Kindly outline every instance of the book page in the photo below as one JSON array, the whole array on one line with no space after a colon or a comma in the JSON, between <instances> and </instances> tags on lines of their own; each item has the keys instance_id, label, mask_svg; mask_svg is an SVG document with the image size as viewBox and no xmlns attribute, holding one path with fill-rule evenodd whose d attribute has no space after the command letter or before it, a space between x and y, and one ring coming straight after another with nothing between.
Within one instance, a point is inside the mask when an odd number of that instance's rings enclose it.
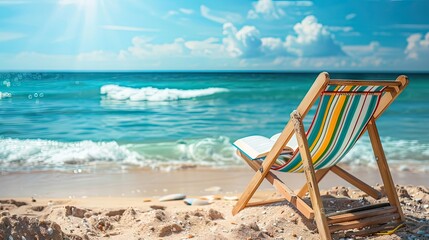
<instances>
[{"instance_id":1,"label":"book page","mask_svg":"<svg viewBox=\"0 0 429 240\"><path fill-rule=\"evenodd\" d=\"M253 159L258 158L264 155L269 151L270 151L274 143L274 142L267 138L262 136L251 136L240 139L233 143L236 146L242 151L246 153L247 155Z\"/></svg>"},{"instance_id":2,"label":"book page","mask_svg":"<svg viewBox=\"0 0 429 240\"><path fill-rule=\"evenodd\" d=\"M291 138L287 144L286 143L285 150L289 150L293 151L298 148L298 145L295 134L293 134ZM274 135L270 138L271 141L276 142L279 137L280 137L281 133L278 133ZM291 149L287 149L287 147L289 148Z\"/></svg>"}]
</instances>

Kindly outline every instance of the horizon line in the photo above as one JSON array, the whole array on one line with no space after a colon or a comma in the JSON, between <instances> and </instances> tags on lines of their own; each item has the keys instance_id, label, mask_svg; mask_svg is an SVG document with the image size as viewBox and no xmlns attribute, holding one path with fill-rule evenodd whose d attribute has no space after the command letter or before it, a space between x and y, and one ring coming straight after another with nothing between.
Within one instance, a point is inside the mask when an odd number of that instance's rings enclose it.
<instances>
[{"instance_id":1,"label":"horizon line","mask_svg":"<svg viewBox=\"0 0 429 240\"><path fill-rule=\"evenodd\" d=\"M0 73L319 73L323 72L334 73L381 73L396 74L401 73L424 74L429 74L429 70L365 70L226 70L221 70L0 70Z\"/></svg>"}]
</instances>

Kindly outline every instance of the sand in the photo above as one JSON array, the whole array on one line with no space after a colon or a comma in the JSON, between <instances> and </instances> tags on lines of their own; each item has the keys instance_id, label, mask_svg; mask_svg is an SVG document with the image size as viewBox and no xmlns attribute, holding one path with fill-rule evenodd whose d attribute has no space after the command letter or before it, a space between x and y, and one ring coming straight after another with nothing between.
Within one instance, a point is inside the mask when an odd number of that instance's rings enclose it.
<instances>
[{"instance_id":1,"label":"sand","mask_svg":"<svg viewBox=\"0 0 429 240\"><path fill-rule=\"evenodd\" d=\"M87 173L75 174L55 172L23 173L4 174L0 176L1 187L0 192L0 239L163 239L320 239L315 224L301 216L294 207L284 202L258 207L247 208L235 216L230 215L232 208L236 201L223 198L238 196L252 175L250 170L242 168L232 170L195 168L170 172L146 171L138 170L121 173ZM424 174L405 172L393 172L395 183L400 184L397 189L406 218L406 225L391 235L372 235L370 239L429 239L429 191ZM328 175L321 185L324 205L328 212L387 200L374 200L363 193L351 187L333 175ZM208 195L215 195L221 198L203 206L188 206L182 200L165 202L157 201L161 196L173 193L183 193L190 197L197 198ZM376 189L379 181L374 170L355 169L359 176L364 176ZM278 196L268 184L264 184L261 192L257 193L254 200L262 200ZM282 176L290 179L294 190L302 185L302 176L286 174Z\"/></svg>"}]
</instances>

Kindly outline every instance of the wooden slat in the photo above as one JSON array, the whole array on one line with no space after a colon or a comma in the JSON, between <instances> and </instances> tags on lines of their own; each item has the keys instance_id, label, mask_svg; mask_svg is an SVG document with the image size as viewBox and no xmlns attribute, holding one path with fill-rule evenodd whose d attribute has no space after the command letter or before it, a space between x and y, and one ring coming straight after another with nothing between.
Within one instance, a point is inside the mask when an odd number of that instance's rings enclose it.
<instances>
[{"instance_id":1,"label":"wooden slat","mask_svg":"<svg viewBox=\"0 0 429 240\"><path fill-rule=\"evenodd\" d=\"M235 215L245 207L251 198L266 176L270 171L271 167L274 163L287 142L290 140L293 134L293 125L290 120L286 125L276 142L262 164L262 171L256 171L253 177L240 197L238 201L232 210L232 214ZM310 111L311 107L318 98L320 94L326 87L329 77L328 73L322 72L317 78L308 92L297 108L302 117L303 117Z\"/></svg>"},{"instance_id":2,"label":"wooden slat","mask_svg":"<svg viewBox=\"0 0 429 240\"><path fill-rule=\"evenodd\" d=\"M341 230L351 229L358 228L362 228L368 226L385 223L398 219L400 219L400 215L397 213L393 213L395 214L388 214L377 216L367 218L359 220L355 220L347 222L341 222L329 227L331 233L334 232Z\"/></svg>"},{"instance_id":3,"label":"wooden slat","mask_svg":"<svg viewBox=\"0 0 429 240\"><path fill-rule=\"evenodd\" d=\"M314 213L313 209L300 198L296 196L296 194L281 181L275 174L270 171L267 175L266 178L275 188L279 194L283 195L286 200L296 207L298 211L308 219L314 219ZM251 168L255 171L259 171L261 164L257 161L252 161L239 151L237 149L237 154L245 161L246 161ZM249 202L246 206L249 206Z\"/></svg>"},{"instance_id":4,"label":"wooden slat","mask_svg":"<svg viewBox=\"0 0 429 240\"><path fill-rule=\"evenodd\" d=\"M328 224L333 224L341 222L345 222L355 220L361 219L374 216L381 215L388 213L392 213L396 211L396 208L391 206L387 206L389 207L385 207L374 209L363 211L342 214L329 217L328 218Z\"/></svg>"},{"instance_id":5,"label":"wooden slat","mask_svg":"<svg viewBox=\"0 0 429 240\"><path fill-rule=\"evenodd\" d=\"M315 175L316 177L316 181L319 182L325 177L328 172L329 172L330 168L323 168L325 169L321 169L317 171L316 171ZM297 194L298 198L299 197L303 198L308 191L308 184L305 184L300 190Z\"/></svg>"},{"instance_id":6,"label":"wooden slat","mask_svg":"<svg viewBox=\"0 0 429 240\"><path fill-rule=\"evenodd\" d=\"M347 213L352 213L356 212L369 210L378 208L390 206L390 204L385 202L386 203L381 203L369 205L365 205L365 206L348 209L331 213L325 215L328 217L334 216Z\"/></svg>"},{"instance_id":7,"label":"wooden slat","mask_svg":"<svg viewBox=\"0 0 429 240\"><path fill-rule=\"evenodd\" d=\"M375 157L380 173L384 186L385 191L389 202L391 205L396 207L400 216L401 220L404 221L405 219L401 207L394 183L389 169L381 142L376 125L375 120L371 119L367 127L370 139Z\"/></svg>"},{"instance_id":8,"label":"wooden slat","mask_svg":"<svg viewBox=\"0 0 429 240\"><path fill-rule=\"evenodd\" d=\"M250 202L245 206L247 207L252 207L264 205L269 204L285 201L287 199L285 198L280 198L276 199L272 199L260 201Z\"/></svg>"},{"instance_id":9,"label":"wooden slat","mask_svg":"<svg viewBox=\"0 0 429 240\"><path fill-rule=\"evenodd\" d=\"M294 127L299 149L301 155L304 172L306 176L311 201L314 212L315 219L319 234L322 240L328 240L332 239L331 236L324 210L323 203L321 199L320 193L313 165L311 154L308 146L308 142L306 137L304 128L301 117L298 111L293 111L291 117L294 123Z\"/></svg>"},{"instance_id":10,"label":"wooden slat","mask_svg":"<svg viewBox=\"0 0 429 240\"><path fill-rule=\"evenodd\" d=\"M296 207L299 211L303 215L308 219L314 219L315 216L314 211L311 207L306 204L303 200L295 195L295 196L290 197L290 203ZM288 188L283 184L276 184L279 182L275 181L273 185L274 185L277 191L287 198L289 193L290 189Z\"/></svg>"},{"instance_id":11,"label":"wooden slat","mask_svg":"<svg viewBox=\"0 0 429 240\"><path fill-rule=\"evenodd\" d=\"M364 182L352 175L347 172L341 168L335 165L331 168L332 172L333 172L337 175L353 185L366 193L375 199L379 199L382 197L381 193Z\"/></svg>"},{"instance_id":12,"label":"wooden slat","mask_svg":"<svg viewBox=\"0 0 429 240\"><path fill-rule=\"evenodd\" d=\"M338 79L333 79L329 81L328 85L340 85L345 86L349 85L360 86L400 86L401 84L395 81L374 80L373 81L367 80L356 80Z\"/></svg>"},{"instance_id":13,"label":"wooden slat","mask_svg":"<svg viewBox=\"0 0 429 240\"><path fill-rule=\"evenodd\" d=\"M395 82L397 82L401 84L399 86L394 88L394 91L389 91L384 94L383 95L380 100L377 108L373 116L374 119L377 119L392 103L406 87L408 84L408 77L404 75L399 75L401 76L398 76Z\"/></svg>"}]
</instances>

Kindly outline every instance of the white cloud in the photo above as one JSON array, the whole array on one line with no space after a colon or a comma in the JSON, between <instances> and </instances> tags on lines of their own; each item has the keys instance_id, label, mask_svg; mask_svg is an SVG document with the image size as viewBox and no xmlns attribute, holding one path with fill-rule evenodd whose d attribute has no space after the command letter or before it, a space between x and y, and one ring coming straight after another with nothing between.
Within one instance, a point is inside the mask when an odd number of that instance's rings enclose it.
<instances>
[{"instance_id":1,"label":"white cloud","mask_svg":"<svg viewBox=\"0 0 429 240\"><path fill-rule=\"evenodd\" d=\"M179 56L184 54L186 50L184 44L185 40L181 38L176 38L173 43L155 44L150 41L152 40L142 37L134 37L132 40L132 46L128 48L129 53L135 57L144 58L149 57L158 58L168 56Z\"/></svg>"},{"instance_id":2,"label":"white cloud","mask_svg":"<svg viewBox=\"0 0 429 240\"><path fill-rule=\"evenodd\" d=\"M285 44L288 50L292 52L301 57L311 57L334 56L340 56L344 55L340 45L335 41L334 37L322 24L318 23L317 18L313 16L306 16L302 21L294 26L294 30L298 36L287 36Z\"/></svg>"},{"instance_id":3,"label":"white cloud","mask_svg":"<svg viewBox=\"0 0 429 240\"><path fill-rule=\"evenodd\" d=\"M0 32L0 42L7 41L9 41L22 38L26 36L25 34L14 32Z\"/></svg>"},{"instance_id":4,"label":"white cloud","mask_svg":"<svg viewBox=\"0 0 429 240\"><path fill-rule=\"evenodd\" d=\"M275 1L275 4L280 7L298 6L299 7L309 7L313 6L313 2L311 1Z\"/></svg>"},{"instance_id":5,"label":"white cloud","mask_svg":"<svg viewBox=\"0 0 429 240\"><path fill-rule=\"evenodd\" d=\"M259 18L260 15L265 16L263 17L274 19L278 19L286 14L286 13L271 0L260 0L255 3L253 3L253 9L249 10L247 16L250 19L254 19Z\"/></svg>"},{"instance_id":6,"label":"white cloud","mask_svg":"<svg viewBox=\"0 0 429 240\"><path fill-rule=\"evenodd\" d=\"M261 54L261 48L262 42L259 36L259 31L253 26L245 26L239 30L231 23L225 23L223 26L223 33L225 37L223 39L223 43L227 52L233 57L247 58L256 57Z\"/></svg>"},{"instance_id":7,"label":"white cloud","mask_svg":"<svg viewBox=\"0 0 429 240\"><path fill-rule=\"evenodd\" d=\"M171 10L167 12L166 16L163 17L168 17L173 16L179 14L179 12L174 10Z\"/></svg>"},{"instance_id":8,"label":"white cloud","mask_svg":"<svg viewBox=\"0 0 429 240\"><path fill-rule=\"evenodd\" d=\"M287 35L284 41L282 39L269 37L261 38L259 31L255 26L244 26L239 30L231 23L224 24L223 29L224 38L223 43L227 52L233 57L245 58L264 57L283 57L287 56L308 57L317 57L346 56L341 47L335 40L334 37L322 24L318 23L314 16L308 16L298 23L294 25L295 35ZM348 31L342 26L340 30Z\"/></svg>"},{"instance_id":9,"label":"white cloud","mask_svg":"<svg viewBox=\"0 0 429 240\"><path fill-rule=\"evenodd\" d=\"M194 12L194 10L185 8L180 8L177 10L172 10L168 11L166 15L163 17L166 18L173 16L182 14L189 15L193 14Z\"/></svg>"},{"instance_id":10,"label":"white cloud","mask_svg":"<svg viewBox=\"0 0 429 240\"><path fill-rule=\"evenodd\" d=\"M212 10L204 5L201 5L200 8L201 15L206 18L212 21L223 24L229 22L241 22L242 20L241 16L238 14L230 12L216 11Z\"/></svg>"},{"instance_id":11,"label":"white cloud","mask_svg":"<svg viewBox=\"0 0 429 240\"><path fill-rule=\"evenodd\" d=\"M256 19L262 16L263 17L267 19L278 19L282 17L286 14L284 10L281 8L285 7L289 7L293 6L300 7L309 7L313 5L313 1L283 1L263 0L256 1L258 2L251 4L253 5L253 9L249 10L247 16L247 18L252 19Z\"/></svg>"},{"instance_id":12,"label":"white cloud","mask_svg":"<svg viewBox=\"0 0 429 240\"><path fill-rule=\"evenodd\" d=\"M356 57L360 56L373 55L380 50L380 43L376 41L372 41L374 42L371 42L367 45L354 45L344 46L343 48L350 56L354 56Z\"/></svg>"},{"instance_id":13,"label":"white cloud","mask_svg":"<svg viewBox=\"0 0 429 240\"><path fill-rule=\"evenodd\" d=\"M119 55L115 53L111 52L101 51L103 50L99 50L97 51L87 52L78 54L75 58L79 61L96 62L110 61L114 60L119 59Z\"/></svg>"},{"instance_id":14,"label":"white cloud","mask_svg":"<svg viewBox=\"0 0 429 240\"><path fill-rule=\"evenodd\" d=\"M181 8L178 10L184 14L188 14L187 15L193 14L194 11L191 9Z\"/></svg>"},{"instance_id":15,"label":"white cloud","mask_svg":"<svg viewBox=\"0 0 429 240\"><path fill-rule=\"evenodd\" d=\"M365 45L353 45L343 46L343 50L346 52L349 57L347 60L347 67L372 68L382 66L399 66L400 62L403 61L403 53L402 49L398 48L388 47L382 46L378 41L373 41Z\"/></svg>"},{"instance_id":16,"label":"white cloud","mask_svg":"<svg viewBox=\"0 0 429 240\"><path fill-rule=\"evenodd\" d=\"M350 20L356 17L356 14L355 13L351 13L345 16L346 21L347 20Z\"/></svg>"},{"instance_id":17,"label":"white cloud","mask_svg":"<svg viewBox=\"0 0 429 240\"><path fill-rule=\"evenodd\" d=\"M421 58L429 59L429 32L427 32L423 38L423 34L414 34L410 35L407 39L408 44L405 50L405 53L408 59L412 59L417 60Z\"/></svg>"},{"instance_id":18,"label":"white cloud","mask_svg":"<svg viewBox=\"0 0 429 240\"><path fill-rule=\"evenodd\" d=\"M328 31L337 32L350 32L354 29L352 27L348 26L325 26L325 27Z\"/></svg>"},{"instance_id":19,"label":"white cloud","mask_svg":"<svg viewBox=\"0 0 429 240\"><path fill-rule=\"evenodd\" d=\"M223 45L225 50L230 56L243 59L247 59L259 57L269 57L286 56L291 55L286 48L284 42L279 38L268 37L264 38L260 38L260 34L258 29L253 26L244 26L239 30L231 23L226 23L223 27L223 32L224 36L223 41Z\"/></svg>"},{"instance_id":20,"label":"white cloud","mask_svg":"<svg viewBox=\"0 0 429 240\"><path fill-rule=\"evenodd\" d=\"M388 28L404 29L415 30L429 30L429 24L395 24L389 27Z\"/></svg>"},{"instance_id":21,"label":"white cloud","mask_svg":"<svg viewBox=\"0 0 429 240\"><path fill-rule=\"evenodd\" d=\"M189 49L191 51L191 55L197 56L218 57L223 57L225 56L223 47L220 43L218 38L211 38L213 37L200 41L187 41L184 43L185 47Z\"/></svg>"},{"instance_id":22,"label":"white cloud","mask_svg":"<svg viewBox=\"0 0 429 240\"><path fill-rule=\"evenodd\" d=\"M157 32L160 30L156 29L148 28L136 27L130 26L112 25L103 25L102 28L104 29L111 30L124 31L128 31L145 32Z\"/></svg>"}]
</instances>

